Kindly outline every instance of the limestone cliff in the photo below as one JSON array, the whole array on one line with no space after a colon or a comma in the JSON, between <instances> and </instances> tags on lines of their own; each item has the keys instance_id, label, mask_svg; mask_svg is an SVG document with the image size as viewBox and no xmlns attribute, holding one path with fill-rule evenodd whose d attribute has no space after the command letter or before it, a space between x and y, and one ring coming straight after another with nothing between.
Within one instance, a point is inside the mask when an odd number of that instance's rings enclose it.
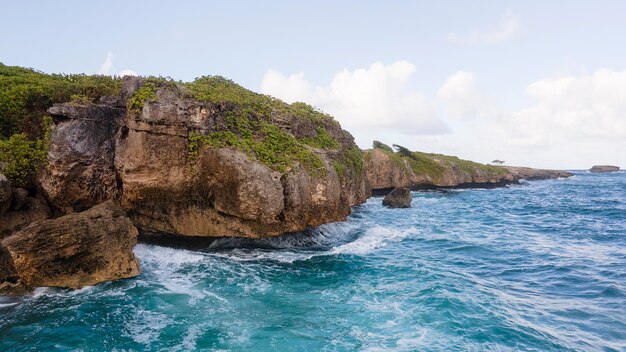
<instances>
[{"instance_id":1,"label":"limestone cliff","mask_svg":"<svg viewBox=\"0 0 626 352\"><path fill-rule=\"evenodd\" d=\"M537 180L571 176L571 173L553 170L545 170L517 167L505 167L482 164L460 159L456 157L437 154L431 154L416 152L408 152L403 154L379 148L373 148L364 152L368 180L373 190L384 192L396 187L406 187L414 189L466 187L495 187L517 182L521 179Z\"/></svg>"},{"instance_id":2,"label":"limestone cliff","mask_svg":"<svg viewBox=\"0 0 626 352\"><path fill-rule=\"evenodd\" d=\"M109 199L117 199L129 213L134 224L145 234L157 233L190 236L234 236L253 237L274 236L345 219L353 205L363 202L370 194L362 164L362 157L350 134L342 129L336 121L305 106L294 107L259 95L252 95L251 102L199 100L193 88L165 81L152 81L128 77L124 83L121 99L108 98L95 105L58 104L48 110L55 120L47 166L38 180L52 206L63 213L82 210Z\"/></svg>"}]
</instances>

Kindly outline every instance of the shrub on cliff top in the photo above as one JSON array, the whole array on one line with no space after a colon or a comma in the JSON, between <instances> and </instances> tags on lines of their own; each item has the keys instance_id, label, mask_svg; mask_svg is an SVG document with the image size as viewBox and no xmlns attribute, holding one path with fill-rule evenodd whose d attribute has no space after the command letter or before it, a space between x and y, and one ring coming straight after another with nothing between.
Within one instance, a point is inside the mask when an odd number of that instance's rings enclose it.
<instances>
[{"instance_id":1,"label":"shrub on cliff top","mask_svg":"<svg viewBox=\"0 0 626 352\"><path fill-rule=\"evenodd\" d=\"M31 69L4 65L0 63L0 136L6 139L15 133L25 133L31 138L43 138L44 131L41 123L47 109L54 103L69 102L73 95L80 96L84 99L94 100L106 95L118 95L121 87L121 80L110 76L75 74L70 75L62 74L47 74Z\"/></svg>"}]
</instances>

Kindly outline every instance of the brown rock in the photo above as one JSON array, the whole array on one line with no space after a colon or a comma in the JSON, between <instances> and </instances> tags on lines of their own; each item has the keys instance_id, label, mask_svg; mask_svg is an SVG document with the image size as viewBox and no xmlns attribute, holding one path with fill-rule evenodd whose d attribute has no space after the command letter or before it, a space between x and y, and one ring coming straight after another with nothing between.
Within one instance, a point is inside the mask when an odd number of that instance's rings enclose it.
<instances>
[{"instance_id":1,"label":"brown rock","mask_svg":"<svg viewBox=\"0 0 626 352\"><path fill-rule=\"evenodd\" d=\"M384 197L382 204L389 207L394 208L410 208L412 200L410 190L407 188L395 188Z\"/></svg>"},{"instance_id":2,"label":"brown rock","mask_svg":"<svg viewBox=\"0 0 626 352\"><path fill-rule=\"evenodd\" d=\"M54 117L56 123L51 134L51 146L48 154L47 165L39 179L40 184L51 204L65 212L80 211L107 200L115 198L118 194L119 188L116 171L113 164L115 143L114 138L119 128L119 121L125 110L115 106L103 105L94 105L56 104L47 111Z\"/></svg>"},{"instance_id":3,"label":"brown rock","mask_svg":"<svg viewBox=\"0 0 626 352\"><path fill-rule=\"evenodd\" d=\"M620 171L620 167L611 165L594 165L589 171L593 173L601 173L616 172Z\"/></svg>"},{"instance_id":4,"label":"brown rock","mask_svg":"<svg viewBox=\"0 0 626 352\"><path fill-rule=\"evenodd\" d=\"M112 201L95 206L86 212L71 214L55 219L36 222L1 241L0 246L0 281L13 285L17 283L28 288L43 286L67 287L76 288L106 281L135 276L140 273L139 264L132 251L136 241L137 231L122 209Z\"/></svg>"},{"instance_id":5,"label":"brown rock","mask_svg":"<svg viewBox=\"0 0 626 352\"><path fill-rule=\"evenodd\" d=\"M40 177L41 186L52 206L66 213L83 209L107 199L117 199L129 213L132 221L144 234L159 233L188 236L234 236L255 237L274 236L345 219L352 205L363 203L371 193L363 170L351 171L349 177L338 175L333 165L343 151L356 147L353 138L334 121L315 121L288 115L279 110L272 114L272 123L298 138L315 136L321 122L331 138L339 142L338 150L310 149L324 161L326 172L313 176L297 163L284 172L276 172L242 152L232 149L201 148L193 159L189 152L191 133L208 133L220 126L227 126L226 116L231 116L234 108L231 103L198 102L186 95L184 88L169 85L156 91L157 99L145 101L141 111L123 112L112 98L110 106L105 104L82 106L67 104L56 105L48 111L55 119L48 167ZM126 101L143 83L143 79L125 76L121 100Z\"/></svg>"}]
</instances>

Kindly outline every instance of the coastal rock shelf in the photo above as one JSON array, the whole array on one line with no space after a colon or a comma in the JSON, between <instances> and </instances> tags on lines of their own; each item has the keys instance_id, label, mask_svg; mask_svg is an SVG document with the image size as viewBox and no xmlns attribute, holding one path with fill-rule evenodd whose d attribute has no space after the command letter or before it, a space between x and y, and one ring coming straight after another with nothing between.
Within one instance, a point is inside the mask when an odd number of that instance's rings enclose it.
<instances>
[{"instance_id":1,"label":"coastal rock shelf","mask_svg":"<svg viewBox=\"0 0 626 352\"><path fill-rule=\"evenodd\" d=\"M553 179L573 176L569 172L554 170L548 170L519 167L486 165L445 155L416 152L408 152L402 154L391 151L391 149L375 148L364 151L367 176L373 192L385 194L390 190L397 187L409 188L413 190L443 188L471 188L475 187L486 188L499 187L516 183L521 179L532 180L538 180Z\"/></svg>"}]
</instances>

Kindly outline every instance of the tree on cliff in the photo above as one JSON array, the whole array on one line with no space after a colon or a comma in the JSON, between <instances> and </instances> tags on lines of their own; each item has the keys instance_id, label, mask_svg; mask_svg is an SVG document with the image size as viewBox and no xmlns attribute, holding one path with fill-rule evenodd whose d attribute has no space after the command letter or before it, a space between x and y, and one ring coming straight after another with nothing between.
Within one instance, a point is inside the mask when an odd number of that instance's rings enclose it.
<instances>
[{"instance_id":1,"label":"tree on cliff","mask_svg":"<svg viewBox=\"0 0 626 352\"><path fill-rule=\"evenodd\" d=\"M492 164L496 164L501 165L505 163L505 161L497 159L495 160L494 161L493 159Z\"/></svg>"},{"instance_id":2,"label":"tree on cliff","mask_svg":"<svg viewBox=\"0 0 626 352\"><path fill-rule=\"evenodd\" d=\"M381 141L374 140L373 143L373 148L376 148L384 150L389 152L393 152L393 149L384 143L380 142Z\"/></svg>"},{"instance_id":3,"label":"tree on cliff","mask_svg":"<svg viewBox=\"0 0 626 352\"><path fill-rule=\"evenodd\" d=\"M414 159L415 157L414 153L412 152L407 148L403 146L395 144L393 144L393 147L397 149L397 153L402 156Z\"/></svg>"}]
</instances>

